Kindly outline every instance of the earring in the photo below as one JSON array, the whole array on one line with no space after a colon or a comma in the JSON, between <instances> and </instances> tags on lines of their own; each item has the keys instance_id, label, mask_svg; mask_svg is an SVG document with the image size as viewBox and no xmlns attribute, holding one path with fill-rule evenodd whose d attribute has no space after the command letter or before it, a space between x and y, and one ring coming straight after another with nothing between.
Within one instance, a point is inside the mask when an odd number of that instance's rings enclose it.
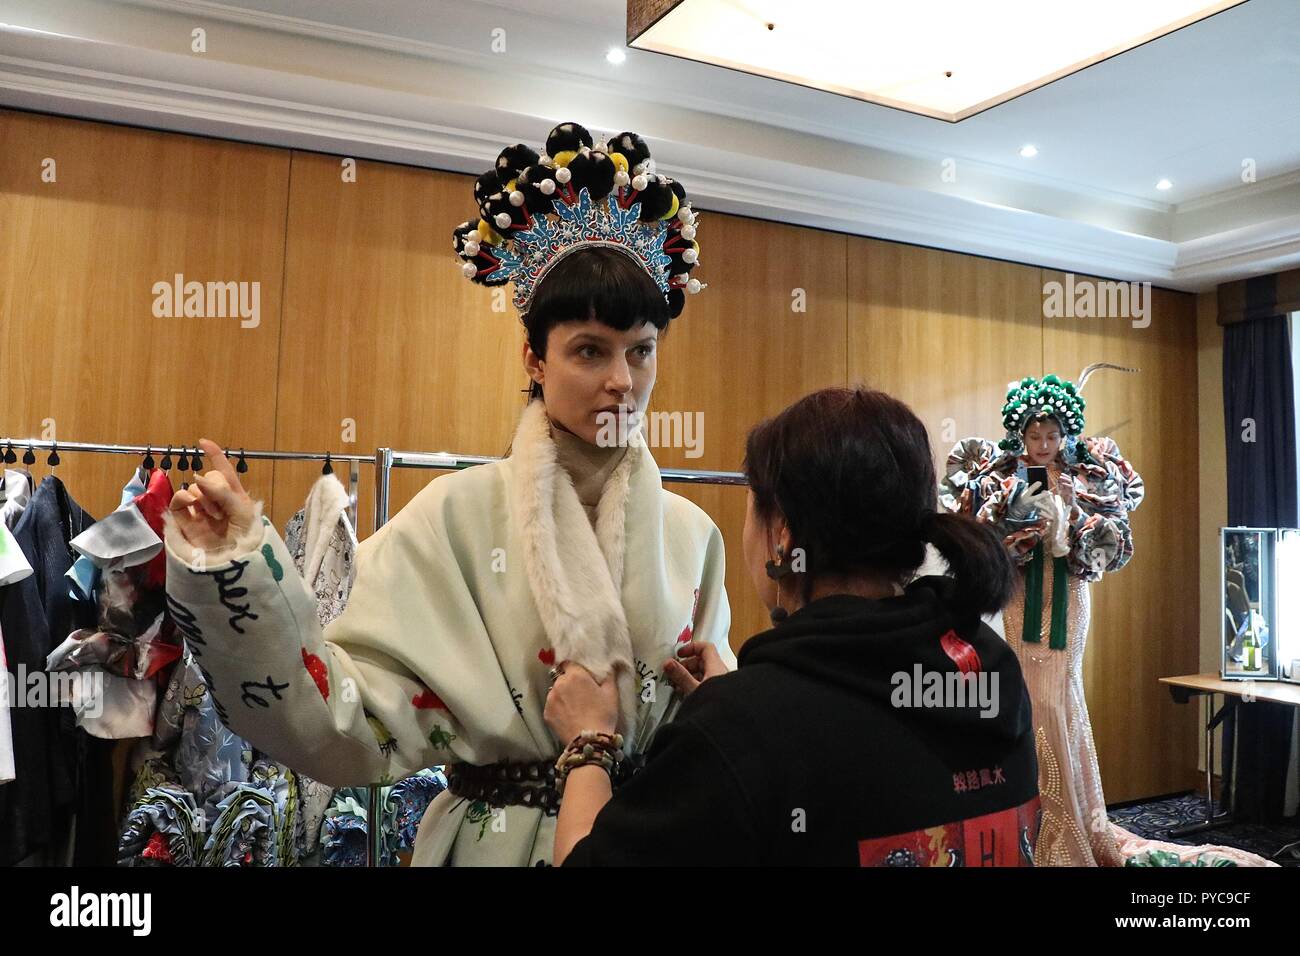
<instances>
[{"instance_id":1,"label":"earring","mask_svg":"<svg viewBox=\"0 0 1300 956\"><path fill-rule=\"evenodd\" d=\"M777 561L768 560L765 566L768 576L776 581L777 593L776 607L770 611L770 619L774 625L781 623L788 617L788 612L781 605L781 579L791 573L791 565L784 563L784 548L778 544L776 548Z\"/></svg>"}]
</instances>

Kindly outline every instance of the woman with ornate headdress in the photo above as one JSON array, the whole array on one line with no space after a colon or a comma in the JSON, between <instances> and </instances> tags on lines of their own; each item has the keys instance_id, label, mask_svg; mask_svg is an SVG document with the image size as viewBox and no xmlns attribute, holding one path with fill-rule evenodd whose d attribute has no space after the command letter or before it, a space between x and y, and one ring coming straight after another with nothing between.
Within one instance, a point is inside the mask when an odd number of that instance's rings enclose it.
<instances>
[{"instance_id":1,"label":"woman with ornate headdress","mask_svg":"<svg viewBox=\"0 0 1300 956\"><path fill-rule=\"evenodd\" d=\"M1134 554L1129 515L1144 500L1144 482L1110 437L1083 437L1085 401L1080 393L1091 374L1102 368L1137 371L1099 362L1082 370L1077 385L1053 374L1011 382L1002 411L1005 435L997 444L981 438L966 438L952 447L940 491L940 505L950 511L968 513L996 528L1021 571L1022 584L1003 611L1006 640L1016 652L1030 693L1038 758L1042 818L1034 854L1036 865L1094 866L1202 863L1265 864L1258 856L1225 847L1189 847L1144 840L1109 822L1083 686L1083 658L1090 624L1090 585L1123 568Z\"/></svg>"},{"instance_id":2,"label":"woman with ornate headdress","mask_svg":"<svg viewBox=\"0 0 1300 956\"><path fill-rule=\"evenodd\" d=\"M657 338L701 284L689 275L697 262L696 220L680 184L656 173L643 139L628 131L600 145L577 123L552 129L543 155L522 144L508 147L474 185L478 216L454 229L454 247L466 278L491 286L511 283L527 336L522 359L533 384L507 458L433 480L357 551L358 576L345 612L323 630L283 542L214 443L203 444L215 467L173 500L167 532L169 605L230 728L288 765L335 786L389 782L433 765L446 765L450 789L432 802L419 829L415 864L545 865L551 861L558 799L553 765L563 746L548 729L542 710L558 662L572 660L618 687L623 776L679 703L665 669L699 670L706 642L732 667L722 539L712 521L692 503L666 491L639 429L655 382Z\"/></svg>"}]
</instances>

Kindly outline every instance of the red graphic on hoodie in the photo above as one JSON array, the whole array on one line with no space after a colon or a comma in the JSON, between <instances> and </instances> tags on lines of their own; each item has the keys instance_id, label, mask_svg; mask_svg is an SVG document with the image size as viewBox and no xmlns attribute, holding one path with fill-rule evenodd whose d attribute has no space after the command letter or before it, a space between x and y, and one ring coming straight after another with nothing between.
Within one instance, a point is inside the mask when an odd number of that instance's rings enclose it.
<instances>
[{"instance_id":1,"label":"red graphic on hoodie","mask_svg":"<svg viewBox=\"0 0 1300 956\"><path fill-rule=\"evenodd\" d=\"M698 605L700 591L697 587L694 591L694 597L692 610L690 620L679 635L676 642L679 644L689 643L693 638L693 626L695 621Z\"/></svg>"},{"instance_id":2,"label":"red graphic on hoodie","mask_svg":"<svg viewBox=\"0 0 1300 956\"><path fill-rule=\"evenodd\" d=\"M448 709L440 697L430 689L426 688L420 693L412 697L412 705L418 709L438 709L447 711Z\"/></svg>"},{"instance_id":3,"label":"red graphic on hoodie","mask_svg":"<svg viewBox=\"0 0 1300 956\"><path fill-rule=\"evenodd\" d=\"M308 652L306 648L302 648L301 652L304 665L315 682L324 699L328 701L329 693L328 673L326 663L319 657Z\"/></svg>"},{"instance_id":4,"label":"red graphic on hoodie","mask_svg":"<svg viewBox=\"0 0 1300 956\"><path fill-rule=\"evenodd\" d=\"M963 674L979 673L981 669L981 663L978 653L973 646L958 636L952 629L939 638L942 649Z\"/></svg>"},{"instance_id":5,"label":"red graphic on hoodie","mask_svg":"<svg viewBox=\"0 0 1300 956\"><path fill-rule=\"evenodd\" d=\"M555 653L553 648L546 648L539 651L538 658L545 666L550 667L554 666L555 660Z\"/></svg>"}]
</instances>

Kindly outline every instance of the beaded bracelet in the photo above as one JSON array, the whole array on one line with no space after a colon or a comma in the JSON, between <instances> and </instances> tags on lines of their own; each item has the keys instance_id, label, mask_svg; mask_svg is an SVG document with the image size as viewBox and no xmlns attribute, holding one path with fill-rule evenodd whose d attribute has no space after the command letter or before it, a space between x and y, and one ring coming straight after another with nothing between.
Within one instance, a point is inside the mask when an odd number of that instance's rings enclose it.
<instances>
[{"instance_id":1,"label":"beaded bracelet","mask_svg":"<svg viewBox=\"0 0 1300 956\"><path fill-rule=\"evenodd\" d=\"M583 731L568 745L555 763L555 789L562 797L569 772L578 767L588 765L600 765L610 776L612 782L617 765L624 760L623 735L591 731Z\"/></svg>"}]
</instances>

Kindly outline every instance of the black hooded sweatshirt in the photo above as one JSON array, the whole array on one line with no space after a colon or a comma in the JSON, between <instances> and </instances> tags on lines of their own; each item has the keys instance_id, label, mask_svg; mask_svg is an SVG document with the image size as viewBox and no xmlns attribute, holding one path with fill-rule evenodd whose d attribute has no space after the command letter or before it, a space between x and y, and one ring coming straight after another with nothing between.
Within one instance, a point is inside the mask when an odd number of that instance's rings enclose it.
<instances>
[{"instance_id":1,"label":"black hooded sweatshirt","mask_svg":"<svg viewBox=\"0 0 1300 956\"><path fill-rule=\"evenodd\" d=\"M676 718L660 730L642 771L619 789L597 817L591 833L576 845L564 865L785 865L1030 866L1037 825L1038 787L1029 698L1015 654L979 617L957 615L950 609L955 583L948 577L924 577L912 582L903 595L881 600L840 594L810 602L776 627L751 638L740 651L738 671L703 682L684 702Z\"/></svg>"}]
</instances>

